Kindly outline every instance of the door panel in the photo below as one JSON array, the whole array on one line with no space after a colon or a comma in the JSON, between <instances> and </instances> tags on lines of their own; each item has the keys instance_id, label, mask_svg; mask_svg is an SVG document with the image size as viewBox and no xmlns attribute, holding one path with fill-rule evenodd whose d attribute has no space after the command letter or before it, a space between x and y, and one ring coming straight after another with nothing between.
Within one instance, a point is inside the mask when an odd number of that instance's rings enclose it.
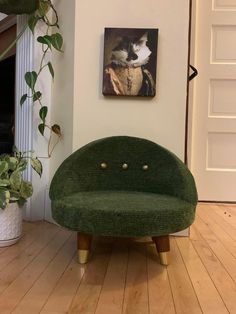
<instances>
[{"instance_id":1,"label":"door panel","mask_svg":"<svg viewBox=\"0 0 236 314\"><path fill-rule=\"evenodd\" d=\"M196 22L195 63L199 71L199 75L195 82L194 91L193 120L192 153L192 161L191 166L196 179L200 200L217 201L236 201L236 0L197 0L196 13Z\"/></svg>"}]
</instances>

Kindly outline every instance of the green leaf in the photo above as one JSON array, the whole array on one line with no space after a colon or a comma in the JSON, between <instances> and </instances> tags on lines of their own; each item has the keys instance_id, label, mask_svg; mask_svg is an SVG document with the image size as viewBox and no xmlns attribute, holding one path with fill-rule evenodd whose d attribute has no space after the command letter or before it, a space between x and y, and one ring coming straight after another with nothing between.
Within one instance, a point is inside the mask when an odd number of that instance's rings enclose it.
<instances>
[{"instance_id":1,"label":"green leaf","mask_svg":"<svg viewBox=\"0 0 236 314\"><path fill-rule=\"evenodd\" d=\"M38 129L40 133L44 136L45 126L45 125L46 124L42 123L38 125Z\"/></svg>"},{"instance_id":2,"label":"green leaf","mask_svg":"<svg viewBox=\"0 0 236 314\"><path fill-rule=\"evenodd\" d=\"M37 39L37 40L39 43L47 45L51 50L52 41L52 37L48 35L44 35L46 36L39 36Z\"/></svg>"},{"instance_id":3,"label":"green leaf","mask_svg":"<svg viewBox=\"0 0 236 314\"><path fill-rule=\"evenodd\" d=\"M46 15L50 8L50 6L48 2L43 1L39 1L39 6L38 11L40 16L42 17Z\"/></svg>"},{"instance_id":4,"label":"green leaf","mask_svg":"<svg viewBox=\"0 0 236 314\"><path fill-rule=\"evenodd\" d=\"M43 169L41 161L37 158L31 158L31 164L32 168L39 174L40 178L42 174L42 169Z\"/></svg>"},{"instance_id":5,"label":"green leaf","mask_svg":"<svg viewBox=\"0 0 236 314\"><path fill-rule=\"evenodd\" d=\"M27 98L27 94L25 94L21 97L20 102L21 107L22 106L26 100Z\"/></svg>"},{"instance_id":6,"label":"green leaf","mask_svg":"<svg viewBox=\"0 0 236 314\"><path fill-rule=\"evenodd\" d=\"M9 157L8 162L9 169L13 171L17 168L18 163L18 159L14 157Z\"/></svg>"},{"instance_id":7,"label":"green leaf","mask_svg":"<svg viewBox=\"0 0 236 314\"><path fill-rule=\"evenodd\" d=\"M59 125L58 124L54 124L51 129L52 129L53 132L59 136L63 135L61 133L61 129Z\"/></svg>"},{"instance_id":8,"label":"green leaf","mask_svg":"<svg viewBox=\"0 0 236 314\"><path fill-rule=\"evenodd\" d=\"M51 36L51 41L54 48L59 51L62 52L61 48L62 49L63 42L63 38L60 33L56 33Z\"/></svg>"},{"instance_id":9,"label":"green leaf","mask_svg":"<svg viewBox=\"0 0 236 314\"><path fill-rule=\"evenodd\" d=\"M34 93L33 98L33 102L35 102L41 98L42 94L40 91L38 91Z\"/></svg>"},{"instance_id":10,"label":"green leaf","mask_svg":"<svg viewBox=\"0 0 236 314\"><path fill-rule=\"evenodd\" d=\"M10 181L6 179L1 180L0 178L0 187L6 187L10 185Z\"/></svg>"},{"instance_id":11,"label":"green leaf","mask_svg":"<svg viewBox=\"0 0 236 314\"><path fill-rule=\"evenodd\" d=\"M20 159L21 157L21 153L15 145L13 145L13 153L16 158Z\"/></svg>"},{"instance_id":12,"label":"green leaf","mask_svg":"<svg viewBox=\"0 0 236 314\"><path fill-rule=\"evenodd\" d=\"M54 70L51 62L48 62L48 67L51 74L52 78L54 78Z\"/></svg>"},{"instance_id":13,"label":"green leaf","mask_svg":"<svg viewBox=\"0 0 236 314\"><path fill-rule=\"evenodd\" d=\"M10 201L15 202L19 200L20 198L20 193L16 191L10 191Z\"/></svg>"},{"instance_id":14,"label":"green leaf","mask_svg":"<svg viewBox=\"0 0 236 314\"><path fill-rule=\"evenodd\" d=\"M32 183L27 181L22 181L22 183L20 189L20 195L23 199L27 200L26 199L32 196L33 192L33 190Z\"/></svg>"},{"instance_id":15,"label":"green leaf","mask_svg":"<svg viewBox=\"0 0 236 314\"><path fill-rule=\"evenodd\" d=\"M1 175L6 172L8 171L8 163L5 161L0 161L0 175Z\"/></svg>"},{"instance_id":16,"label":"green leaf","mask_svg":"<svg viewBox=\"0 0 236 314\"><path fill-rule=\"evenodd\" d=\"M40 109L39 114L39 115L43 122L45 122L45 119L47 115L48 111L48 107L44 106Z\"/></svg>"},{"instance_id":17,"label":"green leaf","mask_svg":"<svg viewBox=\"0 0 236 314\"><path fill-rule=\"evenodd\" d=\"M10 194L8 190L4 189L0 189L0 207L1 209L5 209L7 205L9 202L10 198Z\"/></svg>"},{"instance_id":18,"label":"green leaf","mask_svg":"<svg viewBox=\"0 0 236 314\"><path fill-rule=\"evenodd\" d=\"M33 91L37 80L37 73L34 71L30 72L26 72L25 76L25 80L28 86L29 86Z\"/></svg>"},{"instance_id":19,"label":"green leaf","mask_svg":"<svg viewBox=\"0 0 236 314\"><path fill-rule=\"evenodd\" d=\"M19 171L15 171L11 174L10 179L11 188L14 190L19 190L21 185L22 179L21 173Z\"/></svg>"},{"instance_id":20,"label":"green leaf","mask_svg":"<svg viewBox=\"0 0 236 314\"><path fill-rule=\"evenodd\" d=\"M36 25L40 19L38 16L32 15L31 15L28 20L28 25L32 33L34 33L34 32Z\"/></svg>"},{"instance_id":21,"label":"green leaf","mask_svg":"<svg viewBox=\"0 0 236 314\"><path fill-rule=\"evenodd\" d=\"M23 172L27 167L27 160L26 159L22 159L18 165L17 170L18 171Z\"/></svg>"}]
</instances>

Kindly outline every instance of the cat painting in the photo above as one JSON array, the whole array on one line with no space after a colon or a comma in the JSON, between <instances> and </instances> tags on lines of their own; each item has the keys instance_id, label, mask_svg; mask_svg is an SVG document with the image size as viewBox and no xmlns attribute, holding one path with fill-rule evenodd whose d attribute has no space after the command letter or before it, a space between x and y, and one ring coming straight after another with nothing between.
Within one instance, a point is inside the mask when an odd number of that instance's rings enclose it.
<instances>
[{"instance_id":1,"label":"cat painting","mask_svg":"<svg viewBox=\"0 0 236 314\"><path fill-rule=\"evenodd\" d=\"M128 29L106 28L105 31L104 67L103 84L103 95L130 96L145 96L154 97L156 93L156 59L157 39L158 29Z\"/></svg>"}]
</instances>

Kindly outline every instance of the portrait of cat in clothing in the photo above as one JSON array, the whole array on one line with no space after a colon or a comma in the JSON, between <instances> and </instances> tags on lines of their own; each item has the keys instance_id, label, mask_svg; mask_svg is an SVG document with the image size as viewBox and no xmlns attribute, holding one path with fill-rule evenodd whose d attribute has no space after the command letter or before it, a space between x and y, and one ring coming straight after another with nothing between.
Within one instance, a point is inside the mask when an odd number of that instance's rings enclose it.
<instances>
[{"instance_id":1,"label":"portrait of cat in clothing","mask_svg":"<svg viewBox=\"0 0 236 314\"><path fill-rule=\"evenodd\" d=\"M145 96L154 97L156 93L156 68L157 46L157 41L158 29L132 29L110 28L105 28L104 58L103 89L103 94L108 96Z\"/></svg>"}]
</instances>

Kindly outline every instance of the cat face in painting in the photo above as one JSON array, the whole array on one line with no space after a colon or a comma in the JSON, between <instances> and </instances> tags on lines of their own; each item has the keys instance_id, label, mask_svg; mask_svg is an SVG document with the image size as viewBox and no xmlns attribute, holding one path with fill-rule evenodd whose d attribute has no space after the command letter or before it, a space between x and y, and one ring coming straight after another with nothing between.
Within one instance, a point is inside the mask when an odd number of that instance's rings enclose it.
<instances>
[{"instance_id":1,"label":"cat face in painting","mask_svg":"<svg viewBox=\"0 0 236 314\"><path fill-rule=\"evenodd\" d=\"M147 36L147 32L143 36L138 39L133 39L126 36L118 39L118 44L113 48L111 57L111 61L117 65L124 66L134 67L138 67L147 64L149 60L149 56L150 56L152 52L146 44L148 40Z\"/></svg>"}]
</instances>

